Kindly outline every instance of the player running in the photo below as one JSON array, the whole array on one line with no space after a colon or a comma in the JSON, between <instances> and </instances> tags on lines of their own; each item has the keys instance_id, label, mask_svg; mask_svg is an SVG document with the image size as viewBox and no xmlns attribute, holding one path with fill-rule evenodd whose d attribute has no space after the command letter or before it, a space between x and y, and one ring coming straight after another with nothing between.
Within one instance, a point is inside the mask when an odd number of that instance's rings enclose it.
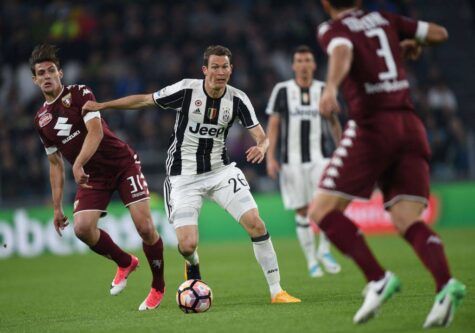
<instances>
[{"instance_id":1,"label":"player running","mask_svg":"<svg viewBox=\"0 0 475 333\"><path fill-rule=\"evenodd\" d=\"M118 191L122 201L129 210L133 221L143 241L143 250L148 260L153 277L150 293L139 307L140 311L158 307L162 299L165 287L164 278L163 243L153 224L150 211L148 187L136 153L125 143L116 137L97 111L81 116L83 105L88 101L94 101L95 97L91 89L83 85L64 86L61 82L63 75L57 55L57 48L51 45L43 44L36 47L31 54L30 63L34 84L40 88L46 100L35 115L35 125L47 154L50 167L50 178L54 210L54 225L59 235L68 224L62 205L64 182L64 170L63 157L71 163L75 180L78 185L74 205L74 231L77 237L86 244L95 252L115 262L118 267L110 289L110 295L117 295L126 287L128 275L135 270L139 263L137 257L123 251L104 230L99 229L97 225L99 218L106 215L106 209L114 191Z\"/></svg>"},{"instance_id":2,"label":"player running","mask_svg":"<svg viewBox=\"0 0 475 333\"><path fill-rule=\"evenodd\" d=\"M320 190L309 210L310 217L316 221L329 238L344 254L353 259L363 272L368 282L364 292L364 302L353 318L354 323L362 323L373 317L380 306L400 288L400 281L396 275L384 269L378 262L368 247L362 234L351 220L342 213L354 198L368 199L377 183L383 194L385 207L398 231L407 240L435 280L437 294L433 306L424 323L423 327L448 326L452 320L455 310L465 294L465 286L451 276L441 238L420 219L429 195L429 163L430 151L422 121L416 116L410 96L409 85L403 63L403 56L416 59L421 50L421 46L442 43L449 37L445 29L438 25L383 12L365 12L358 9L357 0L322 0L322 4L332 20L321 25L318 30L318 39L322 47L329 55L327 82L320 103L320 113L327 117L340 110L337 100L337 91L340 84L349 107L350 118L339 145L321 179Z\"/></svg>"},{"instance_id":3,"label":"player running","mask_svg":"<svg viewBox=\"0 0 475 333\"><path fill-rule=\"evenodd\" d=\"M238 121L247 129L257 144L246 151L247 162L259 163L264 159L268 144L268 140L256 117L252 104L245 93L227 84L232 73L231 54L230 50L222 46L210 46L205 50L202 69L205 79L185 79L151 94L133 95L103 103L89 102L82 107L85 112L110 108L115 109L137 109L153 106L176 110L176 120L168 151L166 166L167 177L164 183L164 193L168 218L175 228L179 244L178 248L186 261L186 279L201 279L197 249L198 241L198 219L203 200L206 197L215 201L241 224L251 238L255 255L265 275L270 291L272 303L293 303L301 301L282 290L280 283L280 274L276 255L267 229L259 214L249 186L243 173L229 159L225 145L225 141L229 130L234 122Z\"/></svg>"},{"instance_id":4,"label":"player running","mask_svg":"<svg viewBox=\"0 0 475 333\"><path fill-rule=\"evenodd\" d=\"M297 237L306 259L310 277L321 277L324 273L318 262L320 262L328 273L336 274L342 269L331 254L329 241L322 231L320 235L318 248L316 252L314 233L307 217L308 204L312 201L316 186L334 148L341 136L341 127L336 115L332 116L329 121L321 117L318 111L319 101L325 83L313 79L316 68L316 63L311 50L308 46L301 45L297 48L293 55L292 68L295 75L294 79L278 83L273 90L267 106L266 112L269 116L267 131L270 143L267 155L267 173L274 180L280 172L280 187L285 208L295 210L295 220ZM280 154L282 166L276 159L276 149L278 145L279 133L280 135Z\"/></svg>"}]
</instances>

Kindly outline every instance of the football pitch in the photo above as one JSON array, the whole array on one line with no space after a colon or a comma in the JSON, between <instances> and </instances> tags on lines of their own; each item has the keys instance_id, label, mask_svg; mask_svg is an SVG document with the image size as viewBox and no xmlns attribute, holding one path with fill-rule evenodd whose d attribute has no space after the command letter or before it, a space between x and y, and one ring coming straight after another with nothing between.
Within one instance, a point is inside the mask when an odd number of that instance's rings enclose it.
<instances>
[{"instance_id":1,"label":"football pitch","mask_svg":"<svg viewBox=\"0 0 475 333\"><path fill-rule=\"evenodd\" d=\"M0 262L0 332L265 332L422 332L421 326L433 302L433 283L428 273L424 270L408 245L399 236L369 236L370 244L385 267L397 273L403 282L403 291L383 306L379 317L361 326L353 325L351 319L362 302L361 293L364 283L362 275L350 261L337 254L343 268L341 274L314 279L307 276L305 263L296 239L273 239L279 261L283 287L292 294L303 299L301 304L271 305L264 277L254 257L250 242L202 244L199 249L203 279L214 291L214 305L204 314L183 314L175 303L175 290L183 280L183 260L174 248L166 248L165 256L167 287L165 297L159 309L142 313L136 310L149 291L150 275L147 262L141 251L134 251L141 261L141 267L130 276L127 289L117 297L109 296L109 286L116 269L113 264L94 254L59 257L48 255L31 259L14 258ZM445 243L452 270L455 276L466 284L468 293L451 327L443 332L475 332L475 229L441 229L440 233Z\"/></svg>"}]
</instances>

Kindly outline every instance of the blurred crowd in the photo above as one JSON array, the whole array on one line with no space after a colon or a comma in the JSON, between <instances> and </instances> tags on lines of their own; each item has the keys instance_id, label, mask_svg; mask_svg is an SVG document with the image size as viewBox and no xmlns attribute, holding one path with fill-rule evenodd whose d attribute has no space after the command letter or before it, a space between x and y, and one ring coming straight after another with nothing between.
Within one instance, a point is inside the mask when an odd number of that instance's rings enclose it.
<instances>
[{"instance_id":1,"label":"blurred crowd","mask_svg":"<svg viewBox=\"0 0 475 333\"><path fill-rule=\"evenodd\" d=\"M326 19L318 0L271 1L218 1L126 1L108 0L96 2L76 1L21 1L5 0L0 3L1 54L0 99L0 205L12 202L45 202L49 197L48 163L44 151L33 126L33 116L43 100L38 88L32 84L28 59L33 48L37 43L49 42L59 45L65 84L80 83L90 86L99 100L106 100L130 94L153 91L184 78L201 78L202 53L207 45L222 44L230 48L233 53L234 71L231 84L245 91L249 96L262 123L267 124L264 110L270 93L276 82L292 77L290 65L292 50L300 44L307 44L314 50L319 67L317 77L323 79L325 58L315 41L315 27ZM459 118L457 98L444 79L440 64L427 52L421 62L409 65L413 92L419 113L426 123L433 152L432 171L434 178L448 180L464 178L468 176L467 127ZM139 151L151 189L161 193L167 143L176 116L170 111L148 111L104 112L104 117L115 132ZM244 152L253 140L240 128L232 130L228 142L229 153L246 172L256 190L274 189L275 184L265 177L265 167L248 167L244 160ZM417 9L412 1L379 1L365 1L367 9L381 9L418 17Z\"/></svg>"}]
</instances>

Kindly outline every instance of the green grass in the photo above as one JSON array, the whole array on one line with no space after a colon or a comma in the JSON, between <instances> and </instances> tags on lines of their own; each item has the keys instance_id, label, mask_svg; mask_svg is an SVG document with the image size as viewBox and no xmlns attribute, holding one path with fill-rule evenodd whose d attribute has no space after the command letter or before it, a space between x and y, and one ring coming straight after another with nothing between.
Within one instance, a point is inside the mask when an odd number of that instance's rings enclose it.
<instances>
[{"instance_id":1,"label":"green grass","mask_svg":"<svg viewBox=\"0 0 475 333\"><path fill-rule=\"evenodd\" d=\"M362 326L354 326L350 320L362 301L360 294L364 284L363 277L352 262L338 255L343 267L342 272L335 276L326 275L318 280L307 277L303 256L295 239L275 239L274 243L279 259L283 287L303 300L301 304L271 305L264 277L254 258L250 243L244 242L200 245L200 255L203 278L212 287L215 297L213 306L207 313L184 315L175 304L175 290L183 279L183 261L174 248L166 248L166 267L167 291L160 309L143 313L138 313L137 308L149 290L149 270L142 253L136 250L141 260L141 268L130 277L127 289L117 297L108 296L108 287L116 268L111 263L94 254L63 257L45 256L33 259L14 258L0 262L0 332L263 332L422 332L421 326L433 302L434 292L431 278L401 238L394 236L369 237L370 243L381 262L400 276L404 289L384 306L378 318ZM443 332L475 332L475 259L475 229L441 230L454 275L467 285L468 293L451 327Z\"/></svg>"}]
</instances>

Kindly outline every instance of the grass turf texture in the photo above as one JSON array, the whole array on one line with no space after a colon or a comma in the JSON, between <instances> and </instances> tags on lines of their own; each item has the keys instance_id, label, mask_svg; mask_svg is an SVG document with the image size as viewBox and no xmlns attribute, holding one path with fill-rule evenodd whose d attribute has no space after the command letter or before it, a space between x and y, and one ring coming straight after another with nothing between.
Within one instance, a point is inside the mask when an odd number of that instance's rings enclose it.
<instances>
[{"instance_id":1,"label":"grass turf texture","mask_svg":"<svg viewBox=\"0 0 475 333\"><path fill-rule=\"evenodd\" d=\"M352 324L352 317L362 302L361 293L364 283L362 275L350 261L337 254L343 268L341 273L334 276L327 274L322 278L312 279L308 277L305 263L296 239L274 239L274 245L278 254L283 287L292 294L303 299L301 304L271 305L266 284L260 268L255 260L250 242L204 244L200 246L201 274L214 291L214 304L207 313L184 315L175 303L175 290L183 280L183 261L174 248L165 249L167 290L164 300L158 310L139 313L136 309L149 291L150 275L147 262L141 251L135 251L141 261L141 266L130 278L126 290L117 297L110 296L108 290L115 271L114 264L94 254L59 257L48 255L32 259L14 258L0 262L0 332L292 332L422 332L421 326L433 302L434 288L432 280L406 243L397 236L377 236L368 238L370 244L385 267L397 273L403 282L403 290L383 307L379 317L364 325L356 326ZM468 293L451 327L443 332L475 332L475 242L475 229L441 230L454 275L467 285Z\"/></svg>"}]
</instances>

